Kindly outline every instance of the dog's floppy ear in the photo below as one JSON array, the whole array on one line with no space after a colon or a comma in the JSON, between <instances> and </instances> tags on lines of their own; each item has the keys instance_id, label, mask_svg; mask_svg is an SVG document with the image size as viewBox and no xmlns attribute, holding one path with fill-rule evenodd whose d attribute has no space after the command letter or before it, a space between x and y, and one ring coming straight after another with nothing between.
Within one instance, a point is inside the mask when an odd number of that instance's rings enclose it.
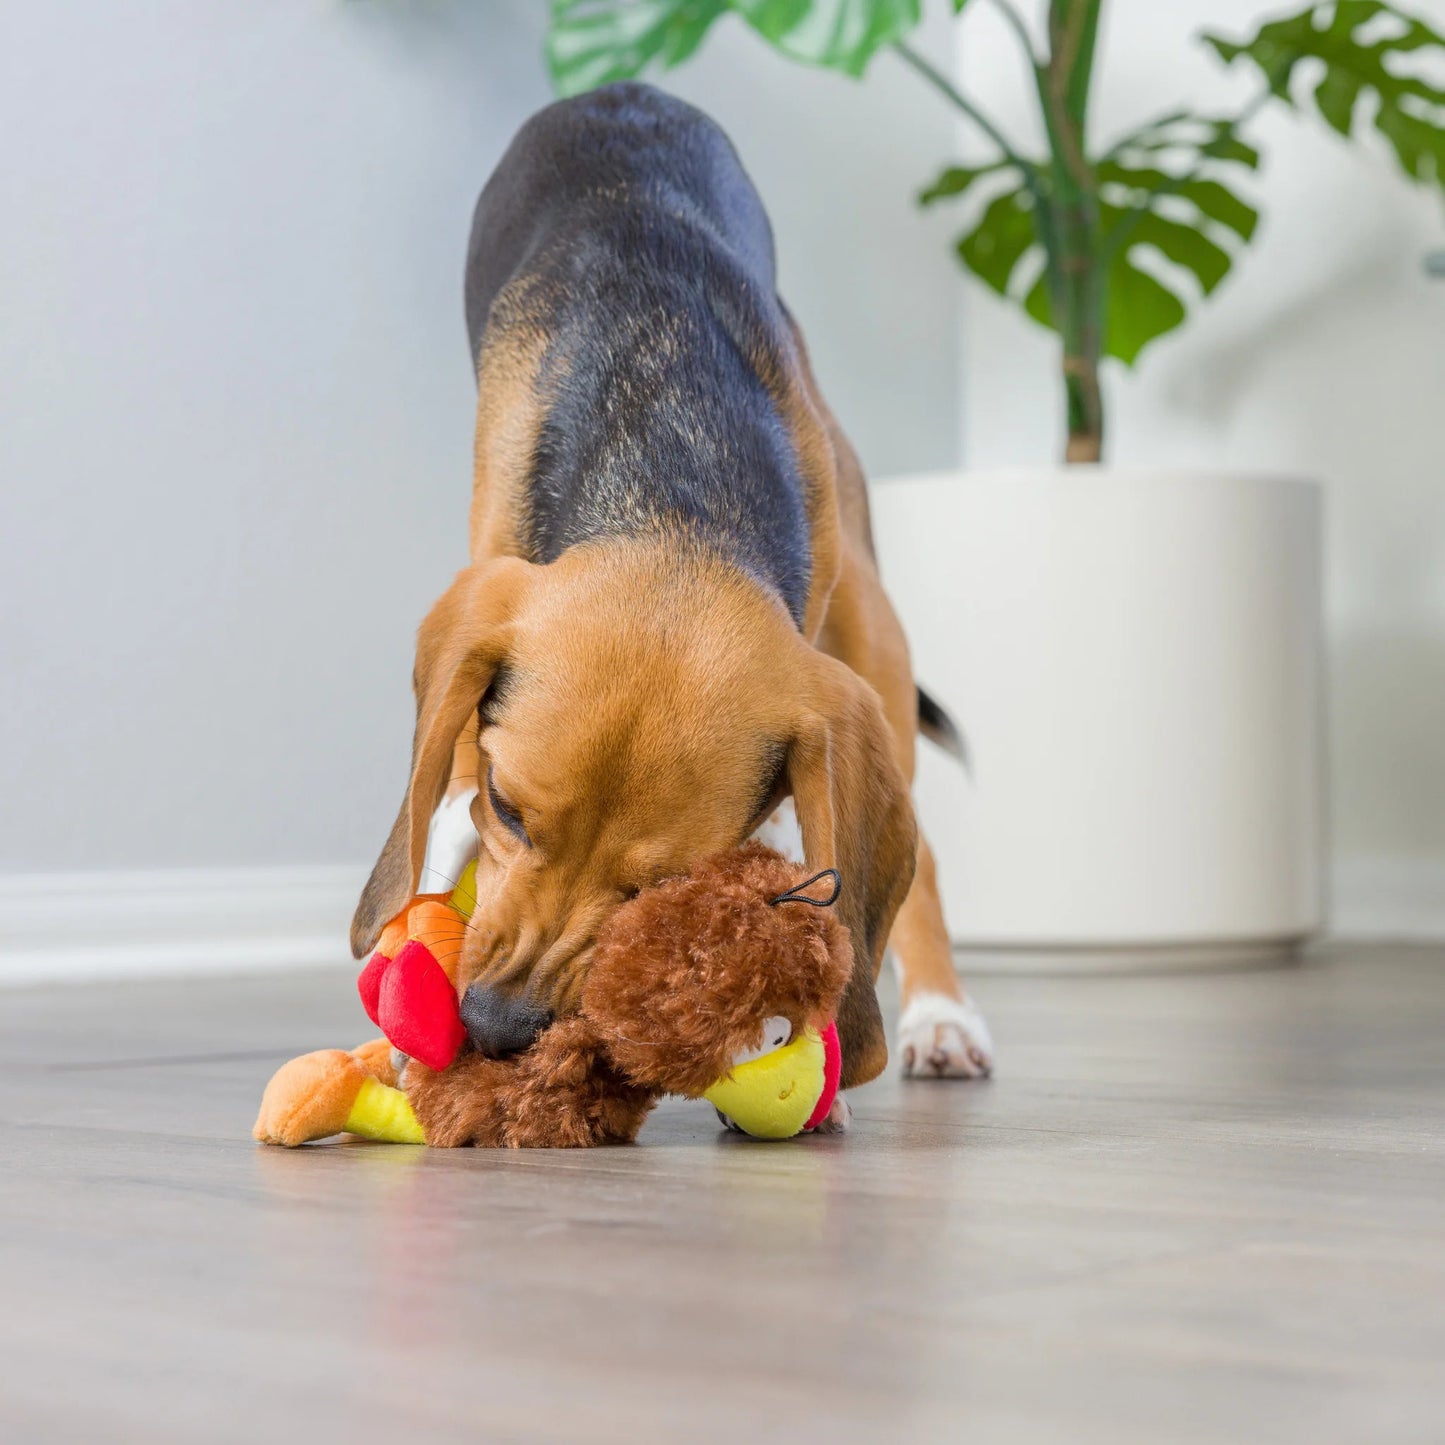
<instances>
[{"instance_id":1,"label":"dog's floppy ear","mask_svg":"<svg viewBox=\"0 0 1445 1445\"><path fill-rule=\"evenodd\" d=\"M414 680L417 707L410 778L397 818L363 892L352 922L351 943L355 957L366 956L389 921L406 905L416 888L425 856L430 823L447 781L456 741L507 655L513 616L536 568L518 558L506 558L463 570L431 610L419 629Z\"/></svg>"},{"instance_id":2,"label":"dog's floppy ear","mask_svg":"<svg viewBox=\"0 0 1445 1445\"><path fill-rule=\"evenodd\" d=\"M809 868L836 868L843 884L835 907L851 932L853 967L837 1019L843 1053L843 1084L850 1087L877 1076L887 1062L887 1048L875 990L877 972L895 916L911 884L916 861L916 825L907 781L894 755L890 735L877 694L856 673L822 653L807 658L809 678L804 705L788 747L787 770Z\"/></svg>"}]
</instances>

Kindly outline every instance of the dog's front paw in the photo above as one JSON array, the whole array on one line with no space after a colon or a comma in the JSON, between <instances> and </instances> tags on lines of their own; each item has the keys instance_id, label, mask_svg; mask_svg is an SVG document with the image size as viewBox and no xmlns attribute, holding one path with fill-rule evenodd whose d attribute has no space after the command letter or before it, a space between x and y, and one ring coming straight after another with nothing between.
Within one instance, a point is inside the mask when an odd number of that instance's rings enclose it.
<instances>
[{"instance_id":1,"label":"dog's front paw","mask_svg":"<svg viewBox=\"0 0 1445 1445\"><path fill-rule=\"evenodd\" d=\"M905 1076L921 1078L987 1078L993 1067L993 1045L988 1025L978 1008L968 998L957 999L938 993L919 993L910 999L903 1010L898 1029L898 1049Z\"/></svg>"},{"instance_id":2,"label":"dog's front paw","mask_svg":"<svg viewBox=\"0 0 1445 1445\"><path fill-rule=\"evenodd\" d=\"M267 1085L252 1136L260 1142L292 1147L343 1132L355 1100L367 1075L350 1054L340 1050L323 1050L293 1059L278 1070Z\"/></svg>"}]
</instances>

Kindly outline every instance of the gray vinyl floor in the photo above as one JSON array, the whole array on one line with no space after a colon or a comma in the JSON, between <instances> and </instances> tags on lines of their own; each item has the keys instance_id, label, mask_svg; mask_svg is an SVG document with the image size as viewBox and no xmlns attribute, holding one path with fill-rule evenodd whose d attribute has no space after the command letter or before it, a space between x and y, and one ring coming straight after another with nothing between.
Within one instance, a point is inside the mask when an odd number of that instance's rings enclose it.
<instances>
[{"instance_id":1,"label":"gray vinyl floor","mask_svg":"<svg viewBox=\"0 0 1445 1445\"><path fill-rule=\"evenodd\" d=\"M705 1105L666 1105L633 1149L524 1155L343 1144L288 1153L254 1147L247 1134L264 1079L285 1056L367 1034L345 973L0 993L0 1047L9 1065L0 1143L0 1441L36 1441L729 1441L1224 1442L1445 1441L1445 950L1376 949L1325 952L1296 970L1187 977L979 979L975 990L996 1030L1001 1068L984 1086L883 1081L857 1094L851 1135L766 1146L720 1134Z\"/></svg>"}]
</instances>

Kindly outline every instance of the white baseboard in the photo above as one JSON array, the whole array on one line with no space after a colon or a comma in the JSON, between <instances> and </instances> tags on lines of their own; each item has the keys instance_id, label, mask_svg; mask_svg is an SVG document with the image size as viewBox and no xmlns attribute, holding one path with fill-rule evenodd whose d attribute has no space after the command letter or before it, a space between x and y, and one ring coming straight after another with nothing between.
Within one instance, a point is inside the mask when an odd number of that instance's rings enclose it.
<instances>
[{"instance_id":1,"label":"white baseboard","mask_svg":"<svg viewBox=\"0 0 1445 1445\"><path fill-rule=\"evenodd\" d=\"M0 986L66 980L233 973L315 966L354 967L347 941L350 917L368 870L364 865L310 865L293 867L62 873L0 877ZM1337 859L1332 872L1331 936L1352 940L1445 941L1445 858L1352 858Z\"/></svg>"},{"instance_id":2,"label":"white baseboard","mask_svg":"<svg viewBox=\"0 0 1445 1445\"><path fill-rule=\"evenodd\" d=\"M1351 940L1445 942L1445 857L1353 857L1336 858L1331 872L1330 936Z\"/></svg>"},{"instance_id":3,"label":"white baseboard","mask_svg":"<svg viewBox=\"0 0 1445 1445\"><path fill-rule=\"evenodd\" d=\"M350 918L368 871L363 865L257 868L78 872L0 877L0 986L86 979L231 973L325 965L355 967L347 945Z\"/></svg>"}]
</instances>

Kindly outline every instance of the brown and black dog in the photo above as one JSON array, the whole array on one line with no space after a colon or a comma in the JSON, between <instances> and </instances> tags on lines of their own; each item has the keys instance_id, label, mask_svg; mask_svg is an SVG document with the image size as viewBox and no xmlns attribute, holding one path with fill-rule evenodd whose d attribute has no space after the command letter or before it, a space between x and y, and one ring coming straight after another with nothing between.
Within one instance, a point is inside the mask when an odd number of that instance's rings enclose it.
<instances>
[{"instance_id":1,"label":"brown and black dog","mask_svg":"<svg viewBox=\"0 0 1445 1445\"><path fill-rule=\"evenodd\" d=\"M464 820L465 844L433 842L448 872L478 854L478 908L459 974L485 1051L518 1046L549 1016L575 1006L599 921L635 890L747 837L791 798L807 864L839 869L855 964L839 1018L846 1086L877 1076L888 1056L874 985L888 943L902 972L904 1068L928 1076L975 1076L990 1070L988 1030L956 980L928 846L917 834L909 793L921 709L904 636L875 571L863 473L817 390L800 333L776 293L772 235L762 204L725 135L701 112L646 86L625 83L548 107L525 124L479 197L466 267L466 311L479 388L469 566L457 576L420 627L414 681L418 710L410 780L398 817L355 913L351 943L360 958L419 885L431 833Z\"/></svg>"}]
</instances>

